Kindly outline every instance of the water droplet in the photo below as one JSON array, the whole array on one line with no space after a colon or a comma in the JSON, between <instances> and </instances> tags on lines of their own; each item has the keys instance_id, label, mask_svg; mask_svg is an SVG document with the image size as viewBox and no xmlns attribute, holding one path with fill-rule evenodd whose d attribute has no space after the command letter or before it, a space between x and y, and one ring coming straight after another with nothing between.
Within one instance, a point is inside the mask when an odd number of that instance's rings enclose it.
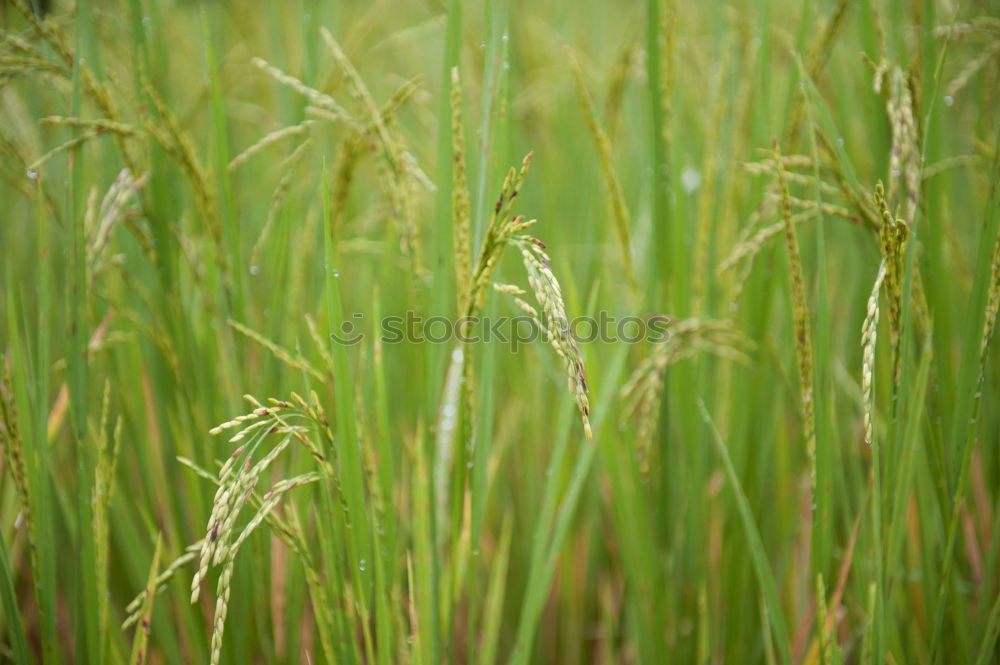
<instances>
[{"instance_id":1,"label":"water droplet","mask_svg":"<svg viewBox=\"0 0 1000 665\"><path fill-rule=\"evenodd\" d=\"M891 172L891 176L895 178L896 178L900 177L901 173L902 172L898 169L893 169Z\"/></svg>"},{"instance_id":2,"label":"water droplet","mask_svg":"<svg viewBox=\"0 0 1000 665\"><path fill-rule=\"evenodd\" d=\"M457 363L462 362L464 358L464 354L461 348L457 348L453 350L451 357L453 362Z\"/></svg>"},{"instance_id":3,"label":"water droplet","mask_svg":"<svg viewBox=\"0 0 1000 665\"><path fill-rule=\"evenodd\" d=\"M333 269L332 273L335 278L339 278L340 274L339 270L335 269Z\"/></svg>"},{"instance_id":4,"label":"water droplet","mask_svg":"<svg viewBox=\"0 0 1000 665\"><path fill-rule=\"evenodd\" d=\"M509 35L506 31L502 36L502 41L504 42L508 42L509 40Z\"/></svg>"},{"instance_id":5,"label":"water droplet","mask_svg":"<svg viewBox=\"0 0 1000 665\"><path fill-rule=\"evenodd\" d=\"M945 105L949 107L953 106L954 104L954 98L950 95L945 95L944 100Z\"/></svg>"},{"instance_id":6,"label":"water droplet","mask_svg":"<svg viewBox=\"0 0 1000 665\"><path fill-rule=\"evenodd\" d=\"M28 178L33 179L37 179L39 174L37 170L33 169L29 169L26 174Z\"/></svg>"},{"instance_id":7,"label":"water droplet","mask_svg":"<svg viewBox=\"0 0 1000 665\"><path fill-rule=\"evenodd\" d=\"M480 45L481 50L486 48L486 42L484 41L482 41Z\"/></svg>"},{"instance_id":8,"label":"water droplet","mask_svg":"<svg viewBox=\"0 0 1000 665\"><path fill-rule=\"evenodd\" d=\"M142 19L142 23L147 26L151 24L151 17L145 15Z\"/></svg>"},{"instance_id":9,"label":"water droplet","mask_svg":"<svg viewBox=\"0 0 1000 665\"><path fill-rule=\"evenodd\" d=\"M681 177L681 182L685 191L690 194L699 188L702 179L700 172L696 169L688 167L683 170Z\"/></svg>"},{"instance_id":10,"label":"water droplet","mask_svg":"<svg viewBox=\"0 0 1000 665\"><path fill-rule=\"evenodd\" d=\"M366 561L365 559L361 559L359 563L359 570L363 572L366 570Z\"/></svg>"},{"instance_id":11,"label":"water droplet","mask_svg":"<svg viewBox=\"0 0 1000 665\"><path fill-rule=\"evenodd\" d=\"M466 464L466 468L471 469L475 468L474 467L474 462L471 461Z\"/></svg>"},{"instance_id":12,"label":"water droplet","mask_svg":"<svg viewBox=\"0 0 1000 665\"><path fill-rule=\"evenodd\" d=\"M260 272L260 267L256 265L252 265L249 269L250 274L255 276L259 274Z\"/></svg>"},{"instance_id":13,"label":"water droplet","mask_svg":"<svg viewBox=\"0 0 1000 665\"><path fill-rule=\"evenodd\" d=\"M838 137L837 140L838 145L842 147L845 145L845 141L843 137Z\"/></svg>"}]
</instances>

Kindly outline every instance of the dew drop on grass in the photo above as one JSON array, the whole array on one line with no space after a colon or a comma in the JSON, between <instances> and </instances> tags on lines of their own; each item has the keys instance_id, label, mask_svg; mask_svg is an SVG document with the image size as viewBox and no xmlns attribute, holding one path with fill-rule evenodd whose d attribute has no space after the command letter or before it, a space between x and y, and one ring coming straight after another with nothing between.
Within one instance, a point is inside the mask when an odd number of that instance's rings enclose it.
<instances>
[{"instance_id":1,"label":"dew drop on grass","mask_svg":"<svg viewBox=\"0 0 1000 665\"><path fill-rule=\"evenodd\" d=\"M845 141L843 137L838 137L837 140L838 145L842 147L845 145Z\"/></svg>"},{"instance_id":2,"label":"dew drop on grass","mask_svg":"<svg viewBox=\"0 0 1000 665\"><path fill-rule=\"evenodd\" d=\"M954 105L954 98L950 95L945 95L944 98L944 102L946 106L950 107Z\"/></svg>"},{"instance_id":3,"label":"dew drop on grass","mask_svg":"<svg viewBox=\"0 0 1000 665\"><path fill-rule=\"evenodd\" d=\"M260 272L260 267L256 265L252 265L249 269L250 274L255 276L259 274Z\"/></svg>"},{"instance_id":4,"label":"dew drop on grass","mask_svg":"<svg viewBox=\"0 0 1000 665\"><path fill-rule=\"evenodd\" d=\"M690 194L699 188L702 179L700 172L696 169L688 167L683 170L681 177L681 182L685 191Z\"/></svg>"},{"instance_id":5,"label":"dew drop on grass","mask_svg":"<svg viewBox=\"0 0 1000 665\"><path fill-rule=\"evenodd\" d=\"M33 179L33 180L38 178L38 171L34 169L29 169L26 174L28 178Z\"/></svg>"},{"instance_id":6,"label":"dew drop on grass","mask_svg":"<svg viewBox=\"0 0 1000 665\"><path fill-rule=\"evenodd\" d=\"M366 561L365 559L361 559L359 563L359 570L363 572L366 570Z\"/></svg>"}]
</instances>

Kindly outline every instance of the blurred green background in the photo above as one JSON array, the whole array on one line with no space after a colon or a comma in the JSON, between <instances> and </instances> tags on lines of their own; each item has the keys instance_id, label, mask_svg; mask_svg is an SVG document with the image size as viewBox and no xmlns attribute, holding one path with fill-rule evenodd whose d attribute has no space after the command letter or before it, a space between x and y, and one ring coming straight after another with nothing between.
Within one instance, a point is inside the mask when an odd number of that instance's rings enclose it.
<instances>
[{"instance_id":1,"label":"blurred green background","mask_svg":"<svg viewBox=\"0 0 1000 665\"><path fill-rule=\"evenodd\" d=\"M2 5L0 58L1 350L5 363L0 491L0 661L19 662L454 663L992 663L1000 624L997 360L988 353L999 283L997 170L1000 4L974 1L544 2L173 2L55 2L43 19L20 1ZM668 345L582 342L594 436L586 439L561 359L541 342L512 351L503 344L433 344L377 344L379 316L462 314L461 276L456 277L451 67L458 67L474 262L508 168L534 156L513 212L540 220L529 232L545 243L570 316L669 316L676 332ZM236 526L239 531L276 481L319 473L291 491L232 559L231 591L220 605L215 566L194 605L188 602L198 555L169 566L210 531L216 473L237 447L208 430L252 409L240 397L290 399L292 391L323 406L326 421L292 409L325 461L294 441L265 471ZM883 297L873 372L875 440L865 443L862 330L882 256L881 215L872 197L880 180L907 229L895 317L891 290ZM774 145L783 155L801 260L788 251ZM529 287L515 248L500 261L494 281ZM348 347L328 343L342 320L360 321L365 341ZM490 293L481 314L515 316L522 313L504 293ZM152 570L166 574L154 603L126 607L146 586ZM377 122L366 95L380 108L403 88L409 96ZM804 275L804 315L788 279L798 263ZM593 128L574 80L574 57L597 124ZM365 86L323 40L329 29ZM232 159L273 132L294 126L239 162ZM149 628L119 628L138 607ZM805 380L795 357L807 346L813 361ZM798 313L812 324L803 342L793 328ZM280 433L261 439L255 461L276 445Z\"/></svg>"}]
</instances>

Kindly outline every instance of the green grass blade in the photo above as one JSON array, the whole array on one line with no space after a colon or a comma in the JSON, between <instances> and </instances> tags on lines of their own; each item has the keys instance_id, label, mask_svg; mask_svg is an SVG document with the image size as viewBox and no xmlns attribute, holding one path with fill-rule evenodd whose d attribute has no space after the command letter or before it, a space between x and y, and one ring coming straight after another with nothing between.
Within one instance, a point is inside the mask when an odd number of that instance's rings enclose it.
<instances>
[{"instance_id":1,"label":"green grass blade","mask_svg":"<svg viewBox=\"0 0 1000 665\"><path fill-rule=\"evenodd\" d=\"M789 665L793 662L790 650L790 641L778 595L777 586L764 548L764 544L745 493L729 454L728 450L706 408L703 400L699 399L698 403L702 418L711 432L713 441L722 463L726 478L733 492L744 533L749 549L749 554L764 600L767 617L774 635L777 651L780 657L780 662Z\"/></svg>"}]
</instances>

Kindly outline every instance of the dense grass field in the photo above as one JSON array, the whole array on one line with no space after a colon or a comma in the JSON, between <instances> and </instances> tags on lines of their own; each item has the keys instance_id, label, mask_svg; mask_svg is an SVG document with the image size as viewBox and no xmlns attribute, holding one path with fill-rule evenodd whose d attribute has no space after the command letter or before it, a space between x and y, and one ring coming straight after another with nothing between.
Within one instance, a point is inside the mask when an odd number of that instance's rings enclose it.
<instances>
[{"instance_id":1,"label":"dense grass field","mask_svg":"<svg viewBox=\"0 0 1000 665\"><path fill-rule=\"evenodd\" d=\"M486 0L248 3L184 0L11 0L0 5L0 447L0 663L64 663L672 663L935 664L1000 662L1000 366L993 335L1000 299L1000 3L983 0L776 0L601 2Z\"/></svg>"}]
</instances>

